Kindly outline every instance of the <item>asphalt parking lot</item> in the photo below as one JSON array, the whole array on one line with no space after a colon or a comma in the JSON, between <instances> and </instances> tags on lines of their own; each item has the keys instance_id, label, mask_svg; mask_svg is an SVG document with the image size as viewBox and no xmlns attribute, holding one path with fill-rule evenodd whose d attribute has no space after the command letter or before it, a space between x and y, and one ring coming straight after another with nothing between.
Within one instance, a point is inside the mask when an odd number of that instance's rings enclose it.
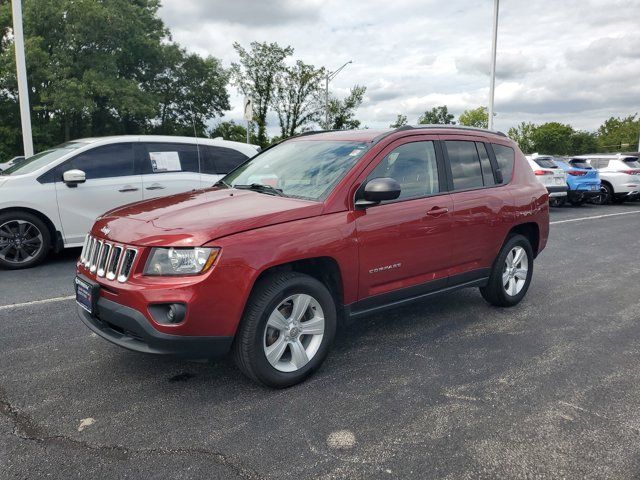
<instances>
[{"instance_id":1,"label":"asphalt parking lot","mask_svg":"<svg viewBox=\"0 0 640 480\"><path fill-rule=\"evenodd\" d=\"M552 228L548 246L536 262L533 284L523 303L512 309L495 309L484 302L476 289L458 292L361 320L343 329L334 350L322 369L304 384L282 391L267 390L249 382L227 359L211 365L147 356L122 350L93 335L77 318L71 289L77 249L54 257L45 265L28 271L0 271L0 478L383 478L640 478L640 202L618 206L552 209Z\"/></svg>"}]
</instances>

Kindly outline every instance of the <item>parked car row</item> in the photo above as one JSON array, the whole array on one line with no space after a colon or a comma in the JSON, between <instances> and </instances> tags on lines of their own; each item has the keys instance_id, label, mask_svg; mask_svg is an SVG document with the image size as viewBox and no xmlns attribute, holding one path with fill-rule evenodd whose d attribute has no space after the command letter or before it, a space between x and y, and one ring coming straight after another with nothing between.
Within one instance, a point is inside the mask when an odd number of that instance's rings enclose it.
<instances>
[{"instance_id":1,"label":"parked car row","mask_svg":"<svg viewBox=\"0 0 640 480\"><path fill-rule=\"evenodd\" d=\"M526 157L537 179L548 189L551 206L561 206L568 200L573 206L579 206L588 201L595 204L621 203L628 200L640 200L640 162L639 157L621 154L597 154L560 158L547 155L534 154Z\"/></svg>"},{"instance_id":2,"label":"parked car row","mask_svg":"<svg viewBox=\"0 0 640 480\"><path fill-rule=\"evenodd\" d=\"M86 234L97 217L106 211L126 204L211 186L226 174L259 152L258 146L216 139L163 136L115 136L111 137L78 139L15 162L0 174L0 267L13 269L30 267L41 262L52 248L57 251L63 248L82 246Z\"/></svg>"}]
</instances>

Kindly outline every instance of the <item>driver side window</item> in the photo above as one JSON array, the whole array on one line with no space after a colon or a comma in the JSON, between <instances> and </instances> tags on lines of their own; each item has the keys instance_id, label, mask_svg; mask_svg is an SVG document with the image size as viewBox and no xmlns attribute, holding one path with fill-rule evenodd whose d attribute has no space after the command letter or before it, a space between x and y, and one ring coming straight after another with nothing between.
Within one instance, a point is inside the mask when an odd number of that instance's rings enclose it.
<instances>
[{"instance_id":1,"label":"driver side window","mask_svg":"<svg viewBox=\"0 0 640 480\"><path fill-rule=\"evenodd\" d=\"M401 186L401 193L398 200L423 197L439 193L438 170L435 149L433 141L421 141L404 144L398 147L384 157L368 177L367 181L376 178L390 177L396 180Z\"/></svg>"},{"instance_id":2,"label":"driver side window","mask_svg":"<svg viewBox=\"0 0 640 480\"><path fill-rule=\"evenodd\" d=\"M116 144L106 145L94 148L79 154L66 162L58 168L57 181L61 181L63 173L68 170L77 169L82 170L85 174L87 180L105 178L129 176L134 175L134 152L132 143L118 143Z\"/></svg>"}]
</instances>

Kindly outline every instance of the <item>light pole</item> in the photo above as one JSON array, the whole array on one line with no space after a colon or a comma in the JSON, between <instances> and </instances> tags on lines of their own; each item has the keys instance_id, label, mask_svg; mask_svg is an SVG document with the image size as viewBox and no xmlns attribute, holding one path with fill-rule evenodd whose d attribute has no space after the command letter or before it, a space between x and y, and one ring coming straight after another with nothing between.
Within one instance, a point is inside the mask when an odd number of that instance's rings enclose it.
<instances>
[{"instance_id":1,"label":"light pole","mask_svg":"<svg viewBox=\"0 0 640 480\"><path fill-rule=\"evenodd\" d=\"M330 125L329 124L329 82L338 75L337 74L349 64L354 63L351 59L336 70L332 72L328 72L325 78L325 129L329 129Z\"/></svg>"},{"instance_id":2,"label":"light pole","mask_svg":"<svg viewBox=\"0 0 640 480\"><path fill-rule=\"evenodd\" d=\"M494 96L495 86L496 64L497 37L499 4L499 0L494 0L493 18L492 41L491 60L490 83L488 117L488 129L493 129L494 111Z\"/></svg>"},{"instance_id":3,"label":"light pole","mask_svg":"<svg viewBox=\"0 0 640 480\"><path fill-rule=\"evenodd\" d=\"M21 122L24 151L25 158L34 155L31 125L30 109L29 104L29 94L26 71L25 57L21 0L12 0L13 29L16 60L16 68L18 88Z\"/></svg>"}]
</instances>

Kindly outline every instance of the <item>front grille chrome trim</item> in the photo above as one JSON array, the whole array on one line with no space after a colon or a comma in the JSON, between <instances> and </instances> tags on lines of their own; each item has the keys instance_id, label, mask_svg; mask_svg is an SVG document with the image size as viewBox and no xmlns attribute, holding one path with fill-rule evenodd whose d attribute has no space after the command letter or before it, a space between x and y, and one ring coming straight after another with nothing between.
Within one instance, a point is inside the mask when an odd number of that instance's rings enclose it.
<instances>
[{"instance_id":1,"label":"front grille chrome trim","mask_svg":"<svg viewBox=\"0 0 640 480\"><path fill-rule=\"evenodd\" d=\"M137 254L137 250L132 248L126 248L120 267L118 278L117 277L118 282L123 283L127 281L133 269L133 267Z\"/></svg>"}]
</instances>

